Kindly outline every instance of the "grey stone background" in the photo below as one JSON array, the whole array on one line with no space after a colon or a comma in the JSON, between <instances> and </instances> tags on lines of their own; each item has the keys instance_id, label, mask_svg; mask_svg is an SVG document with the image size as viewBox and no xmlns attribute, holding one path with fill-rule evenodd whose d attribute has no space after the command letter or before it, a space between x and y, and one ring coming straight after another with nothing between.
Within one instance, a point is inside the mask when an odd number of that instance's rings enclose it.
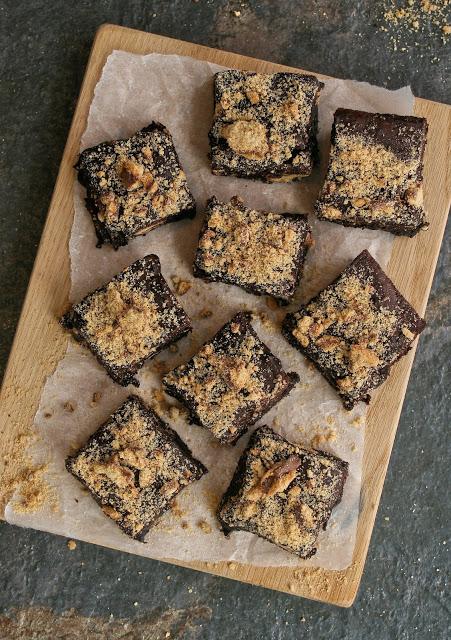
<instances>
[{"instance_id":1,"label":"grey stone background","mask_svg":"<svg viewBox=\"0 0 451 640\"><path fill-rule=\"evenodd\" d=\"M449 458L447 454L447 428L450 424L448 363L449 359L449 243L444 242L426 317L429 325L421 337L359 595L352 609L345 610L80 543L74 551L67 550L65 539L0 524L0 639L119 638L135 639L191 638L334 639L444 639L450 637L450 600L446 593L449 562ZM420 32L388 23L383 19L384 6L395 3L373 0L250 0L245 2L222 0L186 0L0 1L0 136L0 252L1 329L0 364L4 370L95 30L104 22L111 22L338 76L364 80L392 88L410 83L416 95L444 102L451 102L450 47L429 15L420 14Z\"/></svg>"}]
</instances>

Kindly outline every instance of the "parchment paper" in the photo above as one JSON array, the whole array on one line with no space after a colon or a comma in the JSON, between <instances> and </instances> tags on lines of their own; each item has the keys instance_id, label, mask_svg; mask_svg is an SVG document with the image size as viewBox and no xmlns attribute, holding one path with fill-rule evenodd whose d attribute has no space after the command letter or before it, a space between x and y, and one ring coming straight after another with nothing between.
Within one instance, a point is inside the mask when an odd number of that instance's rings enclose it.
<instances>
[{"instance_id":1,"label":"parchment paper","mask_svg":"<svg viewBox=\"0 0 451 640\"><path fill-rule=\"evenodd\" d=\"M212 195L227 199L238 193L248 205L269 210L311 213L324 171L333 112L340 106L372 111L412 114L413 98L408 87L394 92L351 81L328 80L320 98L319 129L322 165L311 178L292 185L266 185L259 182L211 176L208 159L208 132L212 117L212 76L221 67L184 57L154 54L139 56L117 51L110 54L95 92L80 149L108 140L128 136L155 119L169 127L200 211L194 221L181 221L164 226L114 252L109 246L96 250L93 225L84 205L84 190L76 183L74 192L75 214L70 243L72 285L71 296L75 302L142 255L156 252L162 263L163 275L171 282L172 275L190 281L193 287L179 300L193 320L194 333L181 341L177 353L167 350L145 366L139 377L141 385L137 393L151 403L160 384L161 374L186 360L237 311L247 307L262 317L253 324L259 334L282 361L286 370L298 372L302 382L259 423L269 424L292 441L309 445L316 435L316 445L341 457L351 464L342 502L334 511L326 531L320 536L318 554L305 562L248 533L235 533L227 540L218 529L214 513L219 498L227 486L247 437L243 437L235 448L217 445L205 430L187 423L183 415L168 418L166 401L156 407L211 472L179 495L176 513L167 514L147 536L148 545L130 540L104 515L87 492L64 469L64 458L84 441L134 389L124 389L113 383L88 351L70 341L66 354L46 383L34 424L39 438L32 451L35 460L49 463L48 481L58 493L58 510L46 505L40 512L24 513L14 510L16 495L5 511L8 522L36 528L150 557L163 559L216 561L229 560L264 566L311 565L340 570L351 564L358 516L366 407L362 405L346 413L337 396L317 371L280 336L279 325L287 310L272 310L265 300L228 285L207 284L192 277L191 268L206 199ZM309 216L316 244L308 256L304 277L292 309L330 282L364 247L384 266L389 260L392 241L389 233L346 229L335 224L320 222ZM199 318L202 308L213 311L211 318ZM101 395L97 402L92 401L94 392Z\"/></svg>"}]
</instances>

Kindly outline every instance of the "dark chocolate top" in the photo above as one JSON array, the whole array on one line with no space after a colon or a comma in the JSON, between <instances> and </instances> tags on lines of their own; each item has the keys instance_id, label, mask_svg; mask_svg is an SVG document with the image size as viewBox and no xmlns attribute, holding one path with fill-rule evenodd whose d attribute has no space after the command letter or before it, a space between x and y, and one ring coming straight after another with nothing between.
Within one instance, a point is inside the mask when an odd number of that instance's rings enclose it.
<instances>
[{"instance_id":1,"label":"dark chocolate top","mask_svg":"<svg viewBox=\"0 0 451 640\"><path fill-rule=\"evenodd\" d=\"M289 442L265 425L253 432L248 446L241 457L234 477L218 508L218 516L226 533L231 530L244 530L255 534L303 558L307 558L315 554L317 538L321 529L325 529L332 510L340 502L348 471L348 463L327 453L305 449Z\"/></svg>"},{"instance_id":2,"label":"dark chocolate top","mask_svg":"<svg viewBox=\"0 0 451 640\"><path fill-rule=\"evenodd\" d=\"M87 204L95 219L96 226L100 231L100 240L118 245L124 244L127 238L144 233L150 228L179 215L182 211L195 208L195 204L177 155L171 135L166 127L159 123L153 122L129 138L99 144L82 152L76 165L79 181L87 188Z\"/></svg>"},{"instance_id":3,"label":"dark chocolate top","mask_svg":"<svg viewBox=\"0 0 451 640\"><path fill-rule=\"evenodd\" d=\"M358 401L366 398L368 390L378 386L387 376L391 365L409 350L417 335L423 330L425 323L399 292L366 249L353 261L337 279L297 312L288 315L284 323L284 333L290 342L294 342L320 369L338 390L346 406L350 408Z\"/></svg>"},{"instance_id":4,"label":"dark chocolate top","mask_svg":"<svg viewBox=\"0 0 451 640\"><path fill-rule=\"evenodd\" d=\"M324 186L316 206L317 215L327 220L390 230L401 234L404 228L407 235L413 235L414 231L426 225L423 204L423 159L426 142L427 122L424 118L386 114L369 113L347 109L338 109L335 114L331 140L332 144L328 170Z\"/></svg>"},{"instance_id":5,"label":"dark chocolate top","mask_svg":"<svg viewBox=\"0 0 451 640\"><path fill-rule=\"evenodd\" d=\"M94 291L74 306L62 319L63 325L73 330L77 338L85 342L116 381L127 384L131 381L130 376L140 368L146 359L151 357L164 347L191 329L191 324L187 315L168 286L161 273L159 258L155 255L148 255L138 260L116 276L107 284Z\"/></svg>"},{"instance_id":6,"label":"dark chocolate top","mask_svg":"<svg viewBox=\"0 0 451 640\"><path fill-rule=\"evenodd\" d=\"M165 390L186 404L190 412L193 421L209 429L214 436L223 442L233 442L265 412L290 391L299 378L296 373L285 373L280 362L259 338L250 324L250 314L237 313L215 336L211 341L206 343L190 361L168 373L163 379Z\"/></svg>"},{"instance_id":7,"label":"dark chocolate top","mask_svg":"<svg viewBox=\"0 0 451 640\"><path fill-rule=\"evenodd\" d=\"M311 230L304 215L294 214L280 214L246 208L236 195L229 203L219 201L214 197L210 199L207 205L206 218L200 236L194 267L194 274L208 279L239 285L254 293L266 294L288 301L295 291L306 252L311 243Z\"/></svg>"},{"instance_id":8,"label":"dark chocolate top","mask_svg":"<svg viewBox=\"0 0 451 640\"><path fill-rule=\"evenodd\" d=\"M176 433L136 396L130 396L115 412L104 425L99 428L78 452L66 460L66 468L89 489L106 514L126 533L135 539L142 540L151 526L155 524L160 515L170 508L174 498L184 487L203 476L207 471L203 465L192 457L189 450Z\"/></svg>"},{"instance_id":9,"label":"dark chocolate top","mask_svg":"<svg viewBox=\"0 0 451 640\"><path fill-rule=\"evenodd\" d=\"M235 70L227 70L215 74L215 117L210 133L213 173L253 177L286 181L310 174L313 162L312 152L315 145L316 107L322 85L315 76L290 73L260 74Z\"/></svg>"}]
</instances>

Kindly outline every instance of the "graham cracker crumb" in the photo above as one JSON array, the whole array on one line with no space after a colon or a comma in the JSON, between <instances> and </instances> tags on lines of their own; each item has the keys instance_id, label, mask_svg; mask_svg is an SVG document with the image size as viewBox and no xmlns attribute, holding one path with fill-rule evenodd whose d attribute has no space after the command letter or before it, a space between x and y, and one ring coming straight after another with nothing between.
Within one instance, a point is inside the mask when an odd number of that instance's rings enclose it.
<instances>
[{"instance_id":1,"label":"graham cracker crumb","mask_svg":"<svg viewBox=\"0 0 451 640\"><path fill-rule=\"evenodd\" d=\"M203 533L208 534L212 533L212 528L210 524L204 520L202 520L197 523L198 528L203 532Z\"/></svg>"},{"instance_id":2,"label":"graham cracker crumb","mask_svg":"<svg viewBox=\"0 0 451 640\"><path fill-rule=\"evenodd\" d=\"M67 547L70 551L74 551L76 549L77 545L77 544L74 540L70 540L68 541L67 542Z\"/></svg>"},{"instance_id":3,"label":"graham cracker crumb","mask_svg":"<svg viewBox=\"0 0 451 640\"><path fill-rule=\"evenodd\" d=\"M171 277L176 293L181 296L185 295L190 289L192 286L191 282L182 279L178 276L175 275Z\"/></svg>"}]
</instances>

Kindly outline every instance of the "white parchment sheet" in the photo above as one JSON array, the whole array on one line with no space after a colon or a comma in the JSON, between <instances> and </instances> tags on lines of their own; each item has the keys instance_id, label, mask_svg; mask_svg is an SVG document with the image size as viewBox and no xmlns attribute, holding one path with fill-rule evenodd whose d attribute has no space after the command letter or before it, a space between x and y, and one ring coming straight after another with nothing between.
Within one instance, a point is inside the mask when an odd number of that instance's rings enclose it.
<instances>
[{"instance_id":1,"label":"white parchment sheet","mask_svg":"<svg viewBox=\"0 0 451 640\"><path fill-rule=\"evenodd\" d=\"M186 360L237 311L246 308L264 314L268 320L254 322L255 329L289 371L298 371L302 382L259 422L269 424L292 441L309 444L315 435L325 436L320 446L351 463L342 503L334 511L326 531L320 535L318 554L306 562L248 533L233 533L227 540L219 530L214 513L219 498L229 482L247 436L232 448L216 444L205 430L187 423L182 415L173 420L162 414L210 471L204 478L182 492L177 500L178 513L166 514L148 536L146 545L128 538L102 512L87 492L64 468L64 459L90 435L134 388L124 389L113 383L89 352L71 340L66 354L46 383L34 424L39 438L32 451L35 460L48 463L47 481L56 489L59 504L56 511L47 506L37 512L21 513L14 509L15 495L5 511L8 522L36 528L150 557L164 559L217 561L230 560L263 566L312 565L338 570L347 567L352 559L358 515L366 407L362 405L347 413L335 393L318 372L281 337L278 327L287 309L269 309L266 299L251 295L235 287L216 283L207 284L192 277L191 268L206 199L212 195L226 199L238 193L247 205L275 211L311 212L324 170L333 113L340 106L372 111L412 114L413 97L408 87L394 92L351 81L327 80L320 99L319 118L322 167L302 183L273 185L212 175L209 168L207 135L213 112L213 73L221 68L213 64L177 56L153 54L141 57L116 50L109 56L95 92L80 149L108 140L128 136L155 119L169 127L198 205L198 215L194 221L179 221L159 228L116 251L107 246L97 250L93 225L84 205L84 189L75 185L75 215L70 242L72 277L71 299L75 302L141 256L154 252L160 257L163 275L171 282L172 275L190 281L193 287L179 300L193 320L194 332L180 341L177 353L167 350L145 366L139 377L141 385L137 393L150 402L156 389L160 388L161 370L166 371ZM355 230L316 220L310 215L316 245L309 252L302 284L292 309L330 281L365 247L385 266L391 253L392 236L383 232ZM199 318L202 308L214 312L210 318ZM92 403L93 393L101 394L98 402ZM75 410L67 411L68 401Z\"/></svg>"}]
</instances>

